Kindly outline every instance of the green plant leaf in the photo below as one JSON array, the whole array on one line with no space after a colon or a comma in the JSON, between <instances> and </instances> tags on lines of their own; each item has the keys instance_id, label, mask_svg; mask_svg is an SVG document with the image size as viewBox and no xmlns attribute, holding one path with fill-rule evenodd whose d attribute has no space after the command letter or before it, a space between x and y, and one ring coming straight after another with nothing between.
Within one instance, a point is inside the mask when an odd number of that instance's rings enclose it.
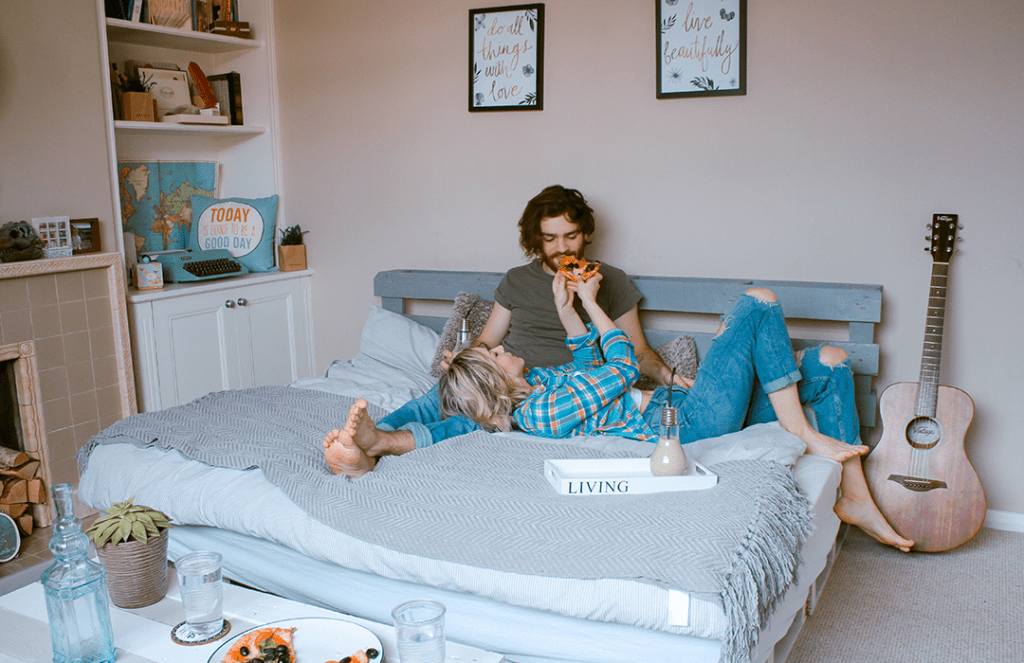
<instances>
[{"instance_id":1,"label":"green plant leaf","mask_svg":"<svg viewBox=\"0 0 1024 663\"><path fill-rule=\"evenodd\" d=\"M127 541L129 536L131 533L131 522L127 520L122 520L119 525L117 532L117 541Z\"/></svg>"}]
</instances>

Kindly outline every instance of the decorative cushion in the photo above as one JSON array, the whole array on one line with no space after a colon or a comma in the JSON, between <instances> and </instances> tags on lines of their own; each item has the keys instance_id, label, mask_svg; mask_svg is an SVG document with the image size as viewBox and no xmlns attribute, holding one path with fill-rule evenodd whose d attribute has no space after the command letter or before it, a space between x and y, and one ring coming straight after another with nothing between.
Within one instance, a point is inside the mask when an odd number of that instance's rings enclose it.
<instances>
[{"instance_id":1,"label":"decorative cushion","mask_svg":"<svg viewBox=\"0 0 1024 663\"><path fill-rule=\"evenodd\" d=\"M696 377L698 365L695 340L691 337L687 336L681 336L657 348L656 351L670 369L675 369L676 374L692 379ZM646 376L641 376L635 386L640 389L651 390L658 386L652 379Z\"/></svg>"},{"instance_id":2,"label":"decorative cushion","mask_svg":"<svg viewBox=\"0 0 1024 663\"><path fill-rule=\"evenodd\" d=\"M253 272L263 272L275 270L274 251L278 195L257 199L233 198L221 199L192 195L191 200L193 224L190 233L189 248L196 250L227 249L235 259Z\"/></svg>"},{"instance_id":3,"label":"decorative cushion","mask_svg":"<svg viewBox=\"0 0 1024 663\"><path fill-rule=\"evenodd\" d=\"M476 295L462 292L458 294L455 300L451 314L442 330L438 347L431 366L431 375L438 379L443 372L440 364L444 357L444 350L454 351L457 343L462 320L467 319L470 340L477 338L482 331L490 315L494 303Z\"/></svg>"},{"instance_id":4,"label":"decorative cushion","mask_svg":"<svg viewBox=\"0 0 1024 663\"><path fill-rule=\"evenodd\" d=\"M370 312L362 330L360 345L360 353L389 366L411 373L426 376L429 372L431 359L435 354L438 343L438 336L436 332L402 315L388 311L378 306L370 306Z\"/></svg>"}]
</instances>

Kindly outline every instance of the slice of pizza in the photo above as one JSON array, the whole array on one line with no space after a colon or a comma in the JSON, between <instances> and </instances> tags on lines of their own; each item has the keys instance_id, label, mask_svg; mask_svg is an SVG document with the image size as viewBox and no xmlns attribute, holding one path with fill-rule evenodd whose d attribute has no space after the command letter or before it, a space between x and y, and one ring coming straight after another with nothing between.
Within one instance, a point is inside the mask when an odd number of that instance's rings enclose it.
<instances>
[{"instance_id":1,"label":"slice of pizza","mask_svg":"<svg viewBox=\"0 0 1024 663\"><path fill-rule=\"evenodd\" d=\"M287 660L294 661L292 644L295 628L279 628L267 627L253 630L240 637L224 657L223 663L244 663L255 658L264 658L264 654L272 650L275 651L275 659L281 659L280 653L287 653Z\"/></svg>"},{"instance_id":2,"label":"slice of pizza","mask_svg":"<svg viewBox=\"0 0 1024 663\"><path fill-rule=\"evenodd\" d=\"M376 659L379 655L379 650L372 648L365 650L360 649L353 655L344 657L337 661L327 661L324 663L369 663L372 659Z\"/></svg>"},{"instance_id":3,"label":"slice of pizza","mask_svg":"<svg viewBox=\"0 0 1024 663\"><path fill-rule=\"evenodd\" d=\"M560 272L566 275L566 277L575 282L580 278L585 282L598 272L601 263L597 261L587 261L583 259L568 255L562 257L560 261Z\"/></svg>"}]
</instances>

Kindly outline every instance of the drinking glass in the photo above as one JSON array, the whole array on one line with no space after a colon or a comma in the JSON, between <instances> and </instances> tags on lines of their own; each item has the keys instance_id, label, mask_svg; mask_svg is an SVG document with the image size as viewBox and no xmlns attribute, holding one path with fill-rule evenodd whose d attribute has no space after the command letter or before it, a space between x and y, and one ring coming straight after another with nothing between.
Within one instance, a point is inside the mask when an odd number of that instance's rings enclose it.
<instances>
[{"instance_id":1,"label":"drinking glass","mask_svg":"<svg viewBox=\"0 0 1024 663\"><path fill-rule=\"evenodd\" d=\"M397 605L392 612L396 633L400 663L445 663L445 640L444 627L446 608L442 603L430 600L413 600Z\"/></svg>"},{"instance_id":2,"label":"drinking glass","mask_svg":"<svg viewBox=\"0 0 1024 663\"><path fill-rule=\"evenodd\" d=\"M222 558L220 553L209 551L197 551L181 556L175 563L181 594L181 600L185 615L185 623L177 633L178 637L187 641L203 641L217 636L224 627L223 610Z\"/></svg>"}]
</instances>

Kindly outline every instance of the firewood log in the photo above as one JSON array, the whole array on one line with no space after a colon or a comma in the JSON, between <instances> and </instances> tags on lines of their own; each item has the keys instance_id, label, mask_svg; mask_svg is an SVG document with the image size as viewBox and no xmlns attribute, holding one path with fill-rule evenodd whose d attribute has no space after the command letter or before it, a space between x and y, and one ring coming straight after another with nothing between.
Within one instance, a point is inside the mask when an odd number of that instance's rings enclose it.
<instances>
[{"instance_id":1,"label":"firewood log","mask_svg":"<svg viewBox=\"0 0 1024 663\"><path fill-rule=\"evenodd\" d=\"M30 457L25 453L3 447L0 447L0 467L7 468L11 468L19 466L30 460Z\"/></svg>"},{"instance_id":2,"label":"firewood log","mask_svg":"<svg viewBox=\"0 0 1024 663\"><path fill-rule=\"evenodd\" d=\"M0 475L28 479L35 476L40 464L39 460L32 460L12 468L0 468Z\"/></svg>"},{"instance_id":3,"label":"firewood log","mask_svg":"<svg viewBox=\"0 0 1024 663\"><path fill-rule=\"evenodd\" d=\"M17 478L12 478L4 481L4 486L2 494L0 494L0 503L9 504L28 502L28 480Z\"/></svg>"}]
</instances>

